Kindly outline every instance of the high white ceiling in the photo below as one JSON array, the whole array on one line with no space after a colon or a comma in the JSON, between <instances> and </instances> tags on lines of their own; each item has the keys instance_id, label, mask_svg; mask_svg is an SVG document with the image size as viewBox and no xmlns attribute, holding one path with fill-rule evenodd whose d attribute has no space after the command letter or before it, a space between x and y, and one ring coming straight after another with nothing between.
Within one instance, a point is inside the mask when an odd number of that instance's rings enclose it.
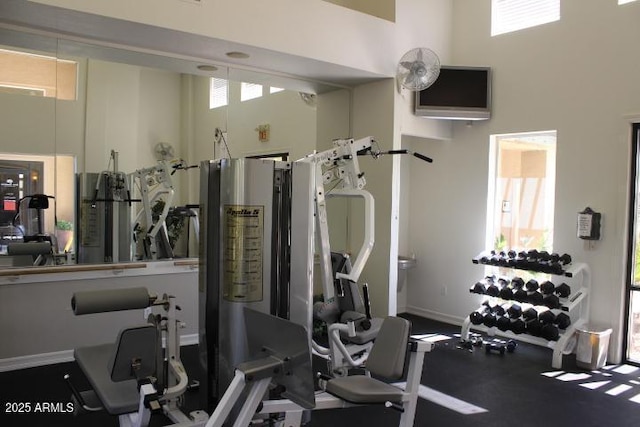
<instances>
[{"instance_id":1,"label":"high white ceiling","mask_svg":"<svg viewBox=\"0 0 640 427\"><path fill-rule=\"evenodd\" d=\"M339 87L351 87L387 77L378 74L312 59L184 32L157 27L19 0L1 0L0 5L0 29L4 29L0 44L6 44L16 31L53 37L64 41L61 53L78 55L170 69L191 74L204 74L195 67L201 64L211 64L219 67L218 73L226 73L227 67L245 81L260 80L255 83L267 82L272 85L309 92L320 93ZM238 50L249 55L247 59L229 58L226 53Z\"/></svg>"}]
</instances>

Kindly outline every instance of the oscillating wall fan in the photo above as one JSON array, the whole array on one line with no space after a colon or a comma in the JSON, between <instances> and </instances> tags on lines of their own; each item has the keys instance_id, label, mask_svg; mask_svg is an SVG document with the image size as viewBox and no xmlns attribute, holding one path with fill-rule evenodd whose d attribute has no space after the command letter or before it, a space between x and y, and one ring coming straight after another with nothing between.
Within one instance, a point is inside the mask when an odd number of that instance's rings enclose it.
<instances>
[{"instance_id":1,"label":"oscillating wall fan","mask_svg":"<svg viewBox=\"0 0 640 427\"><path fill-rule=\"evenodd\" d=\"M396 77L401 86L411 91L420 91L425 89L432 85L438 77L440 72L440 62L436 53L427 48L414 48L403 55L398 64Z\"/></svg>"},{"instance_id":2,"label":"oscillating wall fan","mask_svg":"<svg viewBox=\"0 0 640 427\"><path fill-rule=\"evenodd\" d=\"M168 143L164 142L158 142L154 148L154 153L157 160L170 160L174 158L174 149L172 145Z\"/></svg>"}]
</instances>

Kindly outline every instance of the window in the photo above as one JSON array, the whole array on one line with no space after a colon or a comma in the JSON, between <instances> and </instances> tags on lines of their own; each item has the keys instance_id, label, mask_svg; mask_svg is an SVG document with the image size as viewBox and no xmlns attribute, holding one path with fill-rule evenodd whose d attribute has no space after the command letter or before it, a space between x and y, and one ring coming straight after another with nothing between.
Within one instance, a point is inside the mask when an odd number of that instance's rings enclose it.
<instances>
[{"instance_id":1,"label":"window","mask_svg":"<svg viewBox=\"0 0 640 427\"><path fill-rule=\"evenodd\" d=\"M618 4L620 5L630 3L635 1L637 0L618 0Z\"/></svg>"},{"instance_id":2,"label":"window","mask_svg":"<svg viewBox=\"0 0 640 427\"><path fill-rule=\"evenodd\" d=\"M228 81L224 79L214 78L210 78L210 103L209 108L212 109L228 105Z\"/></svg>"},{"instance_id":3,"label":"window","mask_svg":"<svg viewBox=\"0 0 640 427\"><path fill-rule=\"evenodd\" d=\"M560 20L560 0L492 0L492 12L491 35L493 36L519 30L544 24Z\"/></svg>"},{"instance_id":4,"label":"window","mask_svg":"<svg viewBox=\"0 0 640 427\"><path fill-rule=\"evenodd\" d=\"M633 136L629 210L630 220L628 233L629 237L627 253L627 298L628 298L625 347L626 351L626 359L635 363L640 363L640 122L633 125Z\"/></svg>"},{"instance_id":5,"label":"window","mask_svg":"<svg viewBox=\"0 0 640 427\"><path fill-rule=\"evenodd\" d=\"M54 57L24 52L0 49L0 92L4 93L55 98L62 100L76 100L77 92L77 62L59 59Z\"/></svg>"},{"instance_id":6,"label":"window","mask_svg":"<svg viewBox=\"0 0 640 427\"><path fill-rule=\"evenodd\" d=\"M499 250L514 248L520 250L534 249L552 252L555 190L556 131L551 131L501 135L494 135L491 142L490 189L488 202L487 247Z\"/></svg>"},{"instance_id":7,"label":"window","mask_svg":"<svg viewBox=\"0 0 640 427\"><path fill-rule=\"evenodd\" d=\"M270 87L269 92L271 94L277 93L279 92L284 91L284 88L274 87Z\"/></svg>"},{"instance_id":8,"label":"window","mask_svg":"<svg viewBox=\"0 0 640 427\"><path fill-rule=\"evenodd\" d=\"M245 101L257 98L262 96L262 85L255 84L251 83L241 82L241 101Z\"/></svg>"}]
</instances>

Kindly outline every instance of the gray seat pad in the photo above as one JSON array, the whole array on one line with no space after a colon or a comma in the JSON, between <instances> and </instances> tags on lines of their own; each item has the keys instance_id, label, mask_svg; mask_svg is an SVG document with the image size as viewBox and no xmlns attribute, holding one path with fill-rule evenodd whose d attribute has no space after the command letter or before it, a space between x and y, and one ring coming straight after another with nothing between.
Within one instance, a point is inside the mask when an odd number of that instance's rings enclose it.
<instances>
[{"instance_id":1,"label":"gray seat pad","mask_svg":"<svg viewBox=\"0 0 640 427\"><path fill-rule=\"evenodd\" d=\"M113 415L117 415L135 412L138 410L139 400L139 394L137 388L137 382L134 380L128 380L120 382L114 382L111 380L108 368L109 364L109 360L114 350L114 344L105 344L102 345L78 348L74 352L74 356L79 366L85 374L106 410Z\"/></svg>"},{"instance_id":2,"label":"gray seat pad","mask_svg":"<svg viewBox=\"0 0 640 427\"><path fill-rule=\"evenodd\" d=\"M402 391L398 388L383 382L364 375L355 375L351 376L334 378L327 382L326 391L349 402L366 404L375 403L383 403L387 401L398 403L402 401Z\"/></svg>"}]
</instances>

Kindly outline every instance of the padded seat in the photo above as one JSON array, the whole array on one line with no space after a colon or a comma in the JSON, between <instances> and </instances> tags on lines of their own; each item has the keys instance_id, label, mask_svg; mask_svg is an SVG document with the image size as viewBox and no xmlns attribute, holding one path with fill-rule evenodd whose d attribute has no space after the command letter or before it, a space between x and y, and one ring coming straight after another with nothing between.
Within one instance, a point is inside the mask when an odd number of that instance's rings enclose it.
<instances>
[{"instance_id":1,"label":"padded seat","mask_svg":"<svg viewBox=\"0 0 640 427\"><path fill-rule=\"evenodd\" d=\"M96 346L84 347L75 349L74 354L75 359L81 369L87 377L93 389L96 393L105 409L112 415L117 415L135 412L138 410L139 400L139 394L136 380L128 380L120 382L114 382L111 378L108 366L115 349L115 344L105 344Z\"/></svg>"},{"instance_id":2,"label":"padded seat","mask_svg":"<svg viewBox=\"0 0 640 427\"><path fill-rule=\"evenodd\" d=\"M115 343L79 348L74 351L74 357L87 378L103 406L110 414L115 415L131 413L138 410L140 395L138 390L136 377L141 378L156 375L156 370L159 346L159 336L155 325L147 324L121 330Z\"/></svg>"},{"instance_id":3,"label":"padded seat","mask_svg":"<svg viewBox=\"0 0 640 427\"><path fill-rule=\"evenodd\" d=\"M404 318L394 317L385 318L366 362L366 368L372 374L390 380L398 380L403 376L404 366L411 326L410 322ZM379 380L363 375L352 375L354 376L339 377L328 380L325 387L326 391L342 399L353 403L366 404L382 403L389 401L401 404L404 394L403 390Z\"/></svg>"},{"instance_id":4,"label":"padded seat","mask_svg":"<svg viewBox=\"0 0 640 427\"><path fill-rule=\"evenodd\" d=\"M353 376L335 378L329 381L326 386L326 391L349 402L361 404L382 403L387 401L396 402L401 402L402 398L402 390L396 387L364 375L355 375Z\"/></svg>"}]
</instances>

